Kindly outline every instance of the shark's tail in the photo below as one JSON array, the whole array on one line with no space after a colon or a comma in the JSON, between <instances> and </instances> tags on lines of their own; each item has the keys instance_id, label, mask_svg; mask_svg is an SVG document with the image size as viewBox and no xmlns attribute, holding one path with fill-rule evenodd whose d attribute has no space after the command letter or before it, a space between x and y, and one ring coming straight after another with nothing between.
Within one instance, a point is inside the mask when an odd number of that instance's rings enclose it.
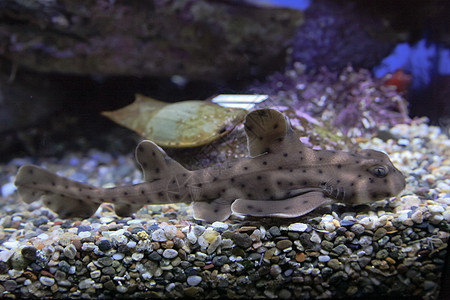
<instances>
[{"instance_id":1,"label":"shark's tail","mask_svg":"<svg viewBox=\"0 0 450 300\"><path fill-rule=\"evenodd\" d=\"M99 188L88 185L59 176L37 166L31 165L22 166L19 170L15 182L19 194L24 202L29 203L42 199L43 204L63 218L70 218L74 217L87 218L94 214L102 202L109 202L114 204L117 215L124 217L132 214L146 204L163 204L177 202L190 202L189 193L182 193L179 186L175 184L169 185L170 181L185 182L190 178L190 171L186 169L168 156L164 151L151 141L142 141L136 149L136 158L143 171L145 182L137 185L111 188Z\"/></svg>"},{"instance_id":2,"label":"shark's tail","mask_svg":"<svg viewBox=\"0 0 450 300\"><path fill-rule=\"evenodd\" d=\"M44 205L60 215L60 217L65 218L77 217L86 218L94 214L101 202L92 201L89 197L82 196L82 191L89 191L92 193L97 188L59 176L37 166L31 165L25 165L20 168L16 177L15 182L19 194L24 202L29 203L42 199Z\"/></svg>"}]
</instances>

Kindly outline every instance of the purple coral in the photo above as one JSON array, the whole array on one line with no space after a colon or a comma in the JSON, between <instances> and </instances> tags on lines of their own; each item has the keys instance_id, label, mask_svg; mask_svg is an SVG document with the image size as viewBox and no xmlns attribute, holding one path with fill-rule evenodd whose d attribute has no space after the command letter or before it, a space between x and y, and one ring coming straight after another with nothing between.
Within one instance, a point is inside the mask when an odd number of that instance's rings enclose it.
<instances>
[{"instance_id":1,"label":"purple coral","mask_svg":"<svg viewBox=\"0 0 450 300\"><path fill-rule=\"evenodd\" d=\"M259 84L252 88L252 92L268 93L275 102L289 107L318 119L332 123L350 136L357 135L362 128L374 132L380 125L385 124L389 126L409 121L406 100L391 87L384 86L382 80L374 79L369 71L364 69L356 71L351 67L347 67L340 73L332 72L325 68L321 68L317 73L311 73L305 72L305 66L297 62L293 68L283 73L277 73L269 77L266 83Z\"/></svg>"}]
</instances>

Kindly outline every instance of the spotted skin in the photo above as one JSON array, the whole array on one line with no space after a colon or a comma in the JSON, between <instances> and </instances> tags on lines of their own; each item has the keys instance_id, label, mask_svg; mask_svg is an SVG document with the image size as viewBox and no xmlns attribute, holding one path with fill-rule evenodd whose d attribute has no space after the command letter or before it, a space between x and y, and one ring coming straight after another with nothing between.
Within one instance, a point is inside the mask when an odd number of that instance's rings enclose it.
<instances>
[{"instance_id":1,"label":"spotted skin","mask_svg":"<svg viewBox=\"0 0 450 300\"><path fill-rule=\"evenodd\" d=\"M301 216L324 204L333 201L348 204L360 204L396 196L405 186L404 176L393 165L386 154L373 150L363 150L355 154L339 151L313 150L302 144L292 129L288 119L278 111L271 109L260 109L247 114L245 125L250 157L214 167L192 171L188 170L172 159L159 147L151 141L141 141L136 150L136 158L142 169L145 181L136 185L110 188L101 188L89 186L54 174L35 165L25 165L20 168L15 181L19 194L27 204L42 198L44 204L63 218L77 217L86 218L94 214L100 204L104 202L113 203L118 216L128 216L140 209L144 205L182 202L193 203L194 218L210 222L226 220L232 213L255 216L266 216L286 218Z\"/></svg>"}]
</instances>

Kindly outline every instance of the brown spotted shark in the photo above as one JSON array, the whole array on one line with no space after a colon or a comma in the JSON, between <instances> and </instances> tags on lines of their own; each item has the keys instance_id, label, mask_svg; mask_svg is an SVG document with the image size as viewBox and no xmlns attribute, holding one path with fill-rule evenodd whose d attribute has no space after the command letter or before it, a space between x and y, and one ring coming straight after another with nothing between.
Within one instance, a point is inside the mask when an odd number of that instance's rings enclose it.
<instances>
[{"instance_id":1,"label":"brown spotted shark","mask_svg":"<svg viewBox=\"0 0 450 300\"><path fill-rule=\"evenodd\" d=\"M22 199L27 203L42 199L44 205L64 218L78 217L87 218L94 214L101 203L113 203L118 216L128 216L147 204L159 204L183 202L193 204L194 218L210 222L227 220L232 212L242 215L288 218L304 215L322 205L332 201L347 204L361 204L395 196L405 187L405 179L400 171L396 169L386 154L373 150L363 150L355 154L340 151L314 150L305 146L299 139L292 128L288 118L275 109L261 109L252 111L246 116L244 124L250 157L237 160L223 165L197 170L188 170L172 159L156 144L147 140L141 141L136 150L136 158L142 169L145 182L129 186L121 186L110 188L103 188L91 186L62 177L34 165L25 165L20 168L16 177L15 184Z\"/></svg>"}]
</instances>

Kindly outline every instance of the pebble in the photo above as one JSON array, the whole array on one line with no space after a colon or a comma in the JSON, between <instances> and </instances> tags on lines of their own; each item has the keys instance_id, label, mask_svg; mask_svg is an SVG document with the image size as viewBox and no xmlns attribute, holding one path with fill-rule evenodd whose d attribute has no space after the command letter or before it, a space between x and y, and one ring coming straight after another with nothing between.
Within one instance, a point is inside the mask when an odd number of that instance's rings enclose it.
<instances>
[{"instance_id":1,"label":"pebble","mask_svg":"<svg viewBox=\"0 0 450 300\"><path fill-rule=\"evenodd\" d=\"M37 249L33 246L27 246L23 248L22 247L21 252L24 258L30 261L34 261L36 259L37 255Z\"/></svg>"},{"instance_id":2,"label":"pebble","mask_svg":"<svg viewBox=\"0 0 450 300\"><path fill-rule=\"evenodd\" d=\"M51 285L55 284L55 280L52 278L45 276L41 276L39 279L39 280L43 285L48 286L53 286Z\"/></svg>"},{"instance_id":3,"label":"pebble","mask_svg":"<svg viewBox=\"0 0 450 300\"><path fill-rule=\"evenodd\" d=\"M305 253L301 252L302 253L297 253L295 257L295 258L298 263L299 261L300 263L305 261L306 257Z\"/></svg>"},{"instance_id":4,"label":"pebble","mask_svg":"<svg viewBox=\"0 0 450 300\"><path fill-rule=\"evenodd\" d=\"M333 258L328 261L327 266L333 269L333 270L337 270L341 268L342 267L342 263L337 259Z\"/></svg>"},{"instance_id":5,"label":"pebble","mask_svg":"<svg viewBox=\"0 0 450 300\"><path fill-rule=\"evenodd\" d=\"M78 285L79 289L84 290L85 290L91 287L95 282L90 278L86 279L85 279L81 281L80 282Z\"/></svg>"},{"instance_id":6,"label":"pebble","mask_svg":"<svg viewBox=\"0 0 450 300\"><path fill-rule=\"evenodd\" d=\"M117 260L122 260L125 256L125 254L123 253L114 253L112 257L113 259L119 261Z\"/></svg>"},{"instance_id":7,"label":"pebble","mask_svg":"<svg viewBox=\"0 0 450 300\"><path fill-rule=\"evenodd\" d=\"M236 232L232 235L232 239L236 245L245 249L248 248L252 245L252 241L249 235L245 233L242 233Z\"/></svg>"},{"instance_id":8,"label":"pebble","mask_svg":"<svg viewBox=\"0 0 450 300\"><path fill-rule=\"evenodd\" d=\"M329 262L331 258L329 257L331 256L326 255L322 255L318 257L319 262L326 263L324 262Z\"/></svg>"},{"instance_id":9,"label":"pebble","mask_svg":"<svg viewBox=\"0 0 450 300\"><path fill-rule=\"evenodd\" d=\"M176 250L172 249L165 249L162 255L163 257L168 259L172 259L178 256L178 252Z\"/></svg>"},{"instance_id":10,"label":"pebble","mask_svg":"<svg viewBox=\"0 0 450 300\"><path fill-rule=\"evenodd\" d=\"M173 239L177 234L177 230L176 226L172 225L161 225L162 228L164 232L166 239ZM153 234L152 237L154 241L155 239L153 238ZM160 241L162 240L158 240L156 241Z\"/></svg>"},{"instance_id":11,"label":"pebble","mask_svg":"<svg viewBox=\"0 0 450 300\"><path fill-rule=\"evenodd\" d=\"M211 225L214 229L215 230L221 233L225 232L228 228L230 226L226 223L222 222L215 221L217 222L213 222Z\"/></svg>"},{"instance_id":12,"label":"pebble","mask_svg":"<svg viewBox=\"0 0 450 300\"><path fill-rule=\"evenodd\" d=\"M97 261L97 263L101 266L99 267L104 267L111 266L113 263L113 259L111 257L107 256L103 257L100 257Z\"/></svg>"},{"instance_id":13,"label":"pebble","mask_svg":"<svg viewBox=\"0 0 450 300\"><path fill-rule=\"evenodd\" d=\"M133 256L131 256L134 261L140 261L144 258L144 254L142 253L136 252L131 255Z\"/></svg>"},{"instance_id":14,"label":"pebble","mask_svg":"<svg viewBox=\"0 0 450 300\"><path fill-rule=\"evenodd\" d=\"M292 245L292 241L288 240L281 240L276 243L276 247L281 250L284 250L291 247Z\"/></svg>"},{"instance_id":15,"label":"pebble","mask_svg":"<svg viewBox=\"0 0 450 300\"><path fill-rule=\"evenodd\" d=\"M314 243L318 243L317 244L321 243L321 239L317 232L315 231L314 230L311 234L310 241Z\"/></svg>"},{"instance_id":16,"label":"pebble","mask_svg":"<svg viewBox=\"0 0 450 300\"><path fill-rule=\"evenodd\" d=\"M167 241L167 238L163 229L156 229L152 234L152 240L155 241L159 242L163 242Z\"/></svg>"},{"instance_id":17,"label":"pebble","mask_svg":"<svg viewBox=\"0 0 450 300\"><path fill-rule=\"evenodd\" d=\"M106 240L102 240L98 243L98 247L101 251L105 252L111 249L112 247L112 245L110 241L105 239Z\"/></svg>"},{"instance_id":18,"label":"pebble","mask_svg":"<svg viewBox=\"0 0 450 300\"><path fill-rule=\"evenodd\" d=\"M187 284L190 286L196 286L202 282L202 277L201 277L197 275L195 275L187 277Z\"/></svg>"},{"instance_id":19,"label":"pebble","mask_svg":"<svg viewBox=\"0 0 450 300\"><path fill-rule=\"evenodd\" d=\"M444 212L445 210L443 206L439 205L429 205L428 207L429 211L433 214L440 214Z\"/></svg>"},{"instance_id":20,"label":"pebble","mask_svg":"<svg viewBox=\"0 0 450 300\"><path fill-rule=\"evenodd\" d=\"M380 239L386 235L387 234L387 230L384 228L381 227L377 229L374 234L373 239L376 241Z\"/></svg>"},{"instance_id":21,"label":"pebble","mask_svg":"<svg viewBox=\"0 0 450 300\"><path fill-rule=\"evenodd\" d=\"M360 234L364 233L365 229L363 225L359 224L354 224L356 225L351 226L351 231L355 233L356 234L360 235Z\"/></svg>"},{"instance_id":22,"label":"pebble","mask_svg":"<svg viewBox=\"0 0 450 300\"><path fill-rule=\"evenodd\" d=\"M74 259L76 255L77 251L77 250L73 244L69 244L71 245L66 246L63 251L64 256L69 259Z\"/></svg>"},{"instance_id":23,"label":"pebble","mask_svg":"<svg viewBox=\"0 0 450 300\"><path fill-rule=\"evenodd\" d=\"M332 251L339 255L341 255L346 252L348 251L348 247L342 244L340 245L339 245L333 248Z\"/></svg>"},{"instance_id":24,"label":"pebble","mask_svg":"<svg viewBox=\"0 0 450 300\"><path fill-rule=\"evenodd\" d=\"M294 224L290 224L287 229L290 231L303 232L307 230L308 226L307 224L301 223L292 223Z\"/></svg>"}]
</instances>

